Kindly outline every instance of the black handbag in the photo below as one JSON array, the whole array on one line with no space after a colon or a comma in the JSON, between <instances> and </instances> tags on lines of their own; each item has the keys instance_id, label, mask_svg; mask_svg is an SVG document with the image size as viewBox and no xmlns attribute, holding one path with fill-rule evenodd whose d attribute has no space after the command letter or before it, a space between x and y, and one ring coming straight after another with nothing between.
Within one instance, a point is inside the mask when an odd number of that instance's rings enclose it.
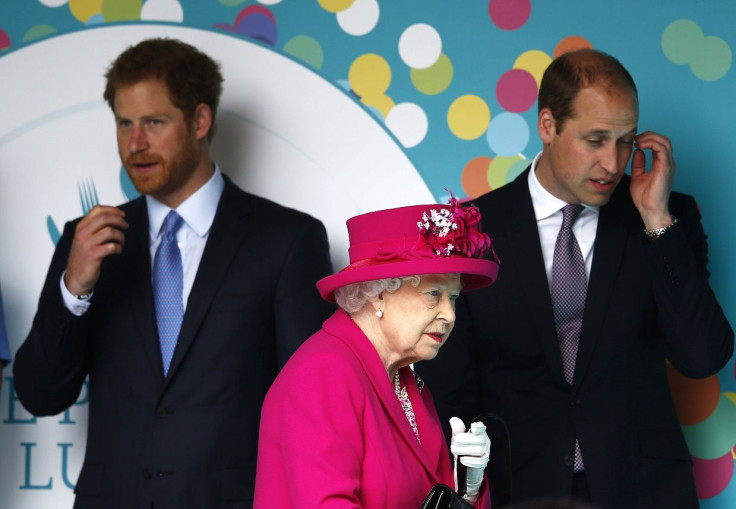
<instances>
[{"instance_id":1,"label":"black handbag","mask_svg":"<svg viewBox=\"0 0 736 509\"><path fill-rule=\"evenodd\" d=\"M461 495L447 486L442 484L436 484L431 489L419 509L474 509L473 506L463 499Z\"/></svg>"}]
</instances>

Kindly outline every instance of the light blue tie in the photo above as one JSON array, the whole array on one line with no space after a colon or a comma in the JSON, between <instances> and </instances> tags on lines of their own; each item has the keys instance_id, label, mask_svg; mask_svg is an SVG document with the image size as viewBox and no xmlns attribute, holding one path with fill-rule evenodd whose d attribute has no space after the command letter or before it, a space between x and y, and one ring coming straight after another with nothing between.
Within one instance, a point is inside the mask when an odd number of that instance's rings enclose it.
<instances>
[{"instance_id":1,"label":"light blue tie","mask_svg":"<svg viewBox=\"0 0 736 509\"><path fill-rule=\"evenodd\" d=\"M180 330L183 317L183 272L181 255L176 238L176 234L183 222L182 218L172 209L166 217L161 228L162 240L154 257L153 283L154 299L163 365L164 377L167 375Z\"/></svg>"}]
</instances>

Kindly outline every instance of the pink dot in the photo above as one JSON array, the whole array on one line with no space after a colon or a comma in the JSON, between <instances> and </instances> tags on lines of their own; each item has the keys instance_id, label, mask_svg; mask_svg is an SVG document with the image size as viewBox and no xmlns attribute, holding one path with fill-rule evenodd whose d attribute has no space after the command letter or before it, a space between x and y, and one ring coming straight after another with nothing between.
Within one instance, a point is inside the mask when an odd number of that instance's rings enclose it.
<instances>
[{"instance_id":1,"label":"pink dot","mask_svg":"<svg viewBox=\"0 0 736 509\"><path fill-rule=\"evenodd\" d=\"M535 102L538 93L536 80L529 72L522 69L513 69L503 74L496 84L496 96L499 103L506 111L514 113L520 113L529 109Z\"/></svg>"},{"instance_id":2,"label":"pink dot","mask_svg":"<svg viewBox=\"0 0 736 509\"><path fill-rule=\"evenodd\" d=\"M693 472L695 480L697 495L700 500L714 497L723 491L729 484L734 472L734 463L732 452L728 451L724 456L712 460L708 460L692 457L693 463Z\"/></svg>"},{"instance_id":3,"label":"pink dot","mask_svg":"<svg viewBox=\"0 0 736 509\"><path fill-rule=\"evenodd\" d=\"M6 32L2 29L0 27L0 52L4 49L8 48L11 46L11 42L9 37Z\"/></svg>"},{"instance_id":4,"label":"pink dot","mask_svg":"<svg viewBox=\"0 0 736 509\"><path fill-rule=\"evenodd\" d=\"M516 30L525 24L529 17L531 9L531 5L530 0L489 0L489 5L488 9L491 20L498 27L504 30Z\"/></svg>"}]
</instances>

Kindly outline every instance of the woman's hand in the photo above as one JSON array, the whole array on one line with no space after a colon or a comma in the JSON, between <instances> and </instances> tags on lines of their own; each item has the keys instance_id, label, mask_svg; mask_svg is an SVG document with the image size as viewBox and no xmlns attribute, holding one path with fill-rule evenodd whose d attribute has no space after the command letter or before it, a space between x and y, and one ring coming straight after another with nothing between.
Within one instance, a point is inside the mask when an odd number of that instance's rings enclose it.
<instances>
[{"instance_id":1,"label":"woman's hand","mask_svg":"<svg viewBox=\"0 0 736 509\"><path fill-rule=\"evenodd\" d=\"M470 431L466 432L465 426L462 420L456 417L451 417L450 422L452 430L451 451L455 458L455 489L459 490L457 479L457 469L458 461L467 468L466 494L465 498L471 502L476 502L482 482L484 470L488 463L491 443L486 431L486 426L481 422L475 422L471 424Z\"/></svg>"}]
</instances>

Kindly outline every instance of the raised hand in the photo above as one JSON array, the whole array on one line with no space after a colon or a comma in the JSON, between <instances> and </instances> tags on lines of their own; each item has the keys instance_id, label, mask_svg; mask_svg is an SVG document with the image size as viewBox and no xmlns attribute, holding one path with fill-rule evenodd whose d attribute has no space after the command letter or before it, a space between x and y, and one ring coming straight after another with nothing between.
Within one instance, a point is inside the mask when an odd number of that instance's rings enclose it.
<instances>
[{"instance_id":1,"label":"raised hand","mask_svg":"<svg viewBox=\"0 0 736 509\"><path fill-rule=\"evenodd\" d=\"M646 229L651 230L670 225L672 220L668 207L668 201L676 169L676 165L673 156L670 140L666 137L650 131L636 135L635 141L636 145L631 164L631 172L632 176L630 190L632 199L644 222ZM651 167L647 172L645 150L651 151L652 158Z\"/></svg>"},{"instance_id":2,"label":"raised hand","mask_svg":"<svg viewBox=\"0 0 736 509\"><path fill-rule=\"evenodd\" d=\"M103 259L108 256L121 253L125 240L123 230L128 229L128 223L124 220L125 212L115 207L97 205L77 224L69 256L64 282L68 290L75 295L84 295L91 292L98 280Z\"/></svg>"}]
</instances>

